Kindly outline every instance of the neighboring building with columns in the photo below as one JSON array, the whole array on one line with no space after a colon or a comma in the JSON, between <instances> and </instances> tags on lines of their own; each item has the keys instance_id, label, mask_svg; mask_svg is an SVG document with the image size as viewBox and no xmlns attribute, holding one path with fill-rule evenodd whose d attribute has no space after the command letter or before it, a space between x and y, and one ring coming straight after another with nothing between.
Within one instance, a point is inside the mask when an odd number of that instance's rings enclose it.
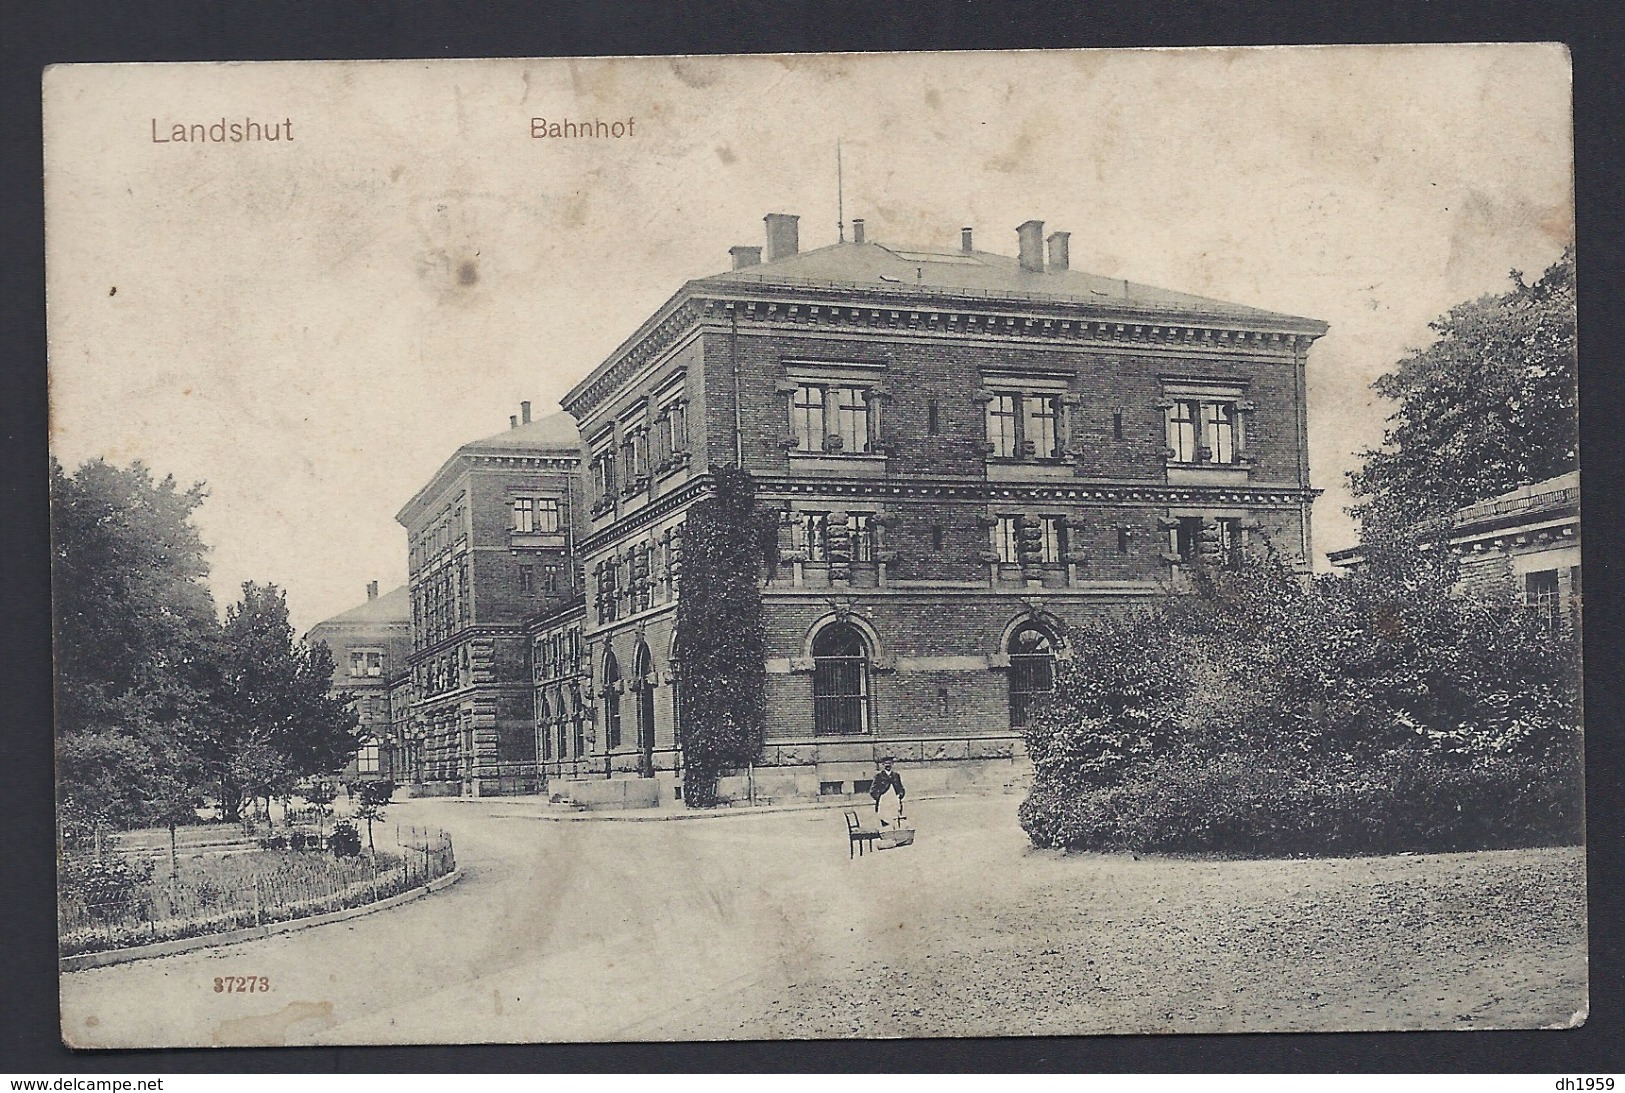
<instances>
[{"instance_id":1,"label":"neighboring building with columns","mask_svg":"<svg viewBox=\"0 0 1625 1093\"><path fill-rule=\"evenodd\" d=\"M395 681L394 693L409 697L404 744L414 763L409 780L420 793L475 796L536 792L538 781L526 621L580 595L572 551L582 514L579 439L572 422L561 413L532 422L528 402L506 431L462 446L396 516L407 532L411 642L408 679Z\"/></svg>"},{"instance_id":2,"label":"neighboring building with columns","mask_svg":"<svg viewBox=\"0 0 1625 1093\"><path fill-rule=\"evenodd\" d=\"M1524 486L1459 509L1433 527L1428 538L1444 542L1459 559L1458 589L1465 593L1478 596L1513 595L1540 612L1552 629L1580 624L1581 574L1579 471L1575 471ZM1335 565L1356 569L1365 559L1359 546L1329 553L1329 560Z\"/></svg>"},{"instance_id":3,"label":"neighboring building with columns","mask_svg":"<svg viewBox=\"0 0 1625 1093\"><path fill-rule=\"evenodd\" d=\"M686 283L562 401L577 423L587 477L577 558L585 578L584 600L530 620L531 693L550 791L590 804L670 804L681 798L680 652L674 630L684 515L709 490L708 466L740 463L756 477L759 501L779 513L779 539L766 573L768 736L760 764L722 783L724 793L776 796L862 792L879 753L896 755L912 789L1009 782L1022 774L1021 726L1065 651L1064 626L1142 602L1171 586L1198 550L1233 559L1268 544L1305 571L1312 556L1305 392L1308 351L1325 323L1153 288L1070 268L1069 236L1031 220L1017 229L1015 257L976 248L967 228L956 248L871 241L856 220L852 240L802 253L796 216L768 215L765 246L734 246L732 270ZM418 528L441 500L410 510ZM441 643L413 657L441 657Z\"/></svg>"}]
</instances>

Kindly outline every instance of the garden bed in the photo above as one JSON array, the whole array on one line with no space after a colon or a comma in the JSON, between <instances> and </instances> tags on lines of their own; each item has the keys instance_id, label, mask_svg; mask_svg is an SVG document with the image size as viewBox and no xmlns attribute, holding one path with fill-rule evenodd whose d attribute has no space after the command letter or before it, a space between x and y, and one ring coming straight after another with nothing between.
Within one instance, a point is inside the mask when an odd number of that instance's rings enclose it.
<instances>
[{"instance_id":1,"label":"garden bed","mask_svg":"<svg viewBox=\"0 0 1625 1093\"><path fill-rule=\"evenodd\" d=\"M378 853L345 858L314 851L262 850L230 855L196 855L182 859L174 872L166 859L144 865L118 859L96 863L65 863L59 902L59 953L67 956L209 935L361 907L422 886L456 868L450 839L438 831L418 837L395 853Z\"/></svg>"}]
</instances>

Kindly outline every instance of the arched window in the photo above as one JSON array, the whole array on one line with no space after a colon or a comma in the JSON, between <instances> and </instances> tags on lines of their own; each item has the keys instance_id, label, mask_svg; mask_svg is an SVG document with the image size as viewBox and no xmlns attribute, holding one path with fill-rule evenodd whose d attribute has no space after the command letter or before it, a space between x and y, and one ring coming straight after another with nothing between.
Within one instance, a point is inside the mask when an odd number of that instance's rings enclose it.
<instances>
[{"instance_id":1,"label":"arched window","mask_svg":"<svg viewBox=\"0 0 1625 1093\"><path fill-rule=\"evenodd\" d=\"M1013 633L1007 646L1010 655L1009 684L1010 722L1013 728L1027 725L1033 706L1052 690L1054 675L1055 643L1047 632L1035 624L1026 624Z\"/></svg>"},{"instance_id":2,"label":"arched window","mask_svg":"<svg viewBox=\"0 0 1625 1093\"><path fill-rule=\"evenodd\" d=\"M654 690L650 680L653 673L652 657L647 644L640 641L635 654L634 667L635 722L640 774L648 778L654 774L655 727L655 711Z\"/></svg>"},{"instance_id":3,"label":"arched window","mask_svg":"<svg viewBox=\"0 0 1625 1093\"><path fill-rule=\"evenodd\" d=\"M613 750L619 747L621 742L621 710L620 705L621 677L617 660L612 652L606 652L604 662L604 677L605 728L606 750Z\"/></svg>"},{"instance_id":4,"label":"arched window","mask_svg":"<svg viewBox=\"0 0 1625 1093\"><path fill-rule=\"evenodd\" d=\"M553 707L555 712L556 724L550 727L549 732L556 732L557 742L557 757L561 760L568 758L568 730L570 722L570 716L566 706L563 689L555 691Z\"/></svg>"},{"instance_id":5,"label":"arched window","mask_svg":"<svg viewBox=\"0 0 1625 1093\"><path fill-rule=\"evenodd\" d=\"M577 759L586 753L585 725L587 720L587 713L583 703L581 691L579 685L572 685L570 690L571 702L571 720L573 727L573 754Z\"/></svg>"},{"instance_id":6,"label":"arched window","mask_svg":"<svg viewBox=\"0 0 1625 1093\"><path fill-rule=\"evenodd\" d=\"M668 663L672 685L668 689L670 696L674 746L679 750L679 762L683 739L682 710L681 700L682 686L680 680L680 660L678 638L674 627L668 650Z\"/></svg>"},{"instance_id":7,"label":"arched window","mask_svg":"<svg viewBox=\"0 0 1625 1093\"><path fill-rule=\"evenodd\" d=\"M540 758L545 761L553 759L551 728L552 711L546 695L539 695L540 707L537 717L541 750Z\"/></svg>"},{"instance_id":8,"label":"arched window","mask_svg":"<svg viewBox=\"0 0 1625 1093\"><path fill-rule=\"evenodd\" d=\"M821 630L814 638L812 648L814 663L814 714L815 732L819 734L840 735L863 733L868 729L869 658L867 645L861 631L847 623L834 623Z\"/></svg>"}]
</instances>

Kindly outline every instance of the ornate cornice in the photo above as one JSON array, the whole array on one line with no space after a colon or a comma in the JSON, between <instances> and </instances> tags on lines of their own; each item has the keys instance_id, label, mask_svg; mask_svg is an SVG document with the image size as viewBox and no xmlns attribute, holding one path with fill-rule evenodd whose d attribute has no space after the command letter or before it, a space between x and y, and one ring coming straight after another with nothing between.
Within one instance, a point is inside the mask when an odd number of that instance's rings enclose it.
<instances>
[{"instance_id":1,"label":"ornate cornice","mask_svg":"<svg viewBox=\"0 0 1625 1093\"><path fill-rule=\"evenodd\" d=\"M484 624L464 627L424 648L411 652L407 658L407 664L413 667L425 660L441 654L462 642L482 638L524 636L523 624Z\"/></svg>"},{"instance_id":2,"label":"ornate cornice","mask_svg":"<svg viewBox=\"0 0 1625 1093\"><path fill-rule=\"evenodd\" d=\"M579 469L583 458L578 454L523 455L468 453L463 456L474 466L513 469L561 470L572 473Z\"/></svg>"},{"instance_id":3,"label":"ornate cornice","mask_svg":"<svg viewBox=\"0 0 1625 1093\"><path fill-rule=\"evenodd\" d=\"M925 297L915 289L838 284L795 286L689 282L562 400L563 408L581 421L616 392L647 363L667 349L695 324L710 321L746 326L931 333L976 337L1036 339L1099 347L1132 343L1150 346L1186 346L1297 354L1326 332L1325 323L1288 317L1203 316L1151 308L1040 297L946 295Z\"/></svg>"},{"instance_id":4,"label":"ornate cornice","mask_svg":"<svg viewBox=\"0 0 1625 1093\"><path fill-rule=\"evenodd\" d=\"M757 475L758 496L792 497L800 495L831 496L926 502L944 500L992 503L1005 500L1098 505L1224 505L1240 507L1292 507L1312 502L1322 491L1288 486L1124 484L1049 482L1017 483L953 480L823 480Z\"/></svg>"},{"instance_id":5,"label":"ornate cornice","mask_svg":"<svg viewBox=\"0 0 1625 1093\"><path fill-rule=\"evenodd\" d=\"M561 406L580 422L621 388L629 378L655 357L662 353L701 318L699 302L685 297L689 290L685 287L647 321L605 361L561 400Z\"/></svg>"},{"instance_id":6,"label":"ornate cornice","mask_svg":"<svg viewBox=\"0 0 1625 1093\"><path fill-rule=\"evenodd\" d=\"M1273 329L1270 322L1247 323L1239 319L1150 319L1129 311L1120 317L1100 318L1100 307L1057 301L1014 302L991 300L962 306L956 301L865 303L857 292L844 301L830 293L806 298L769 300L714 297L697 301L705 318L730 318L737 313L740 322L893 331L900 333L933 331L966 335L1035 338L1105 345L1129 342L1170 345L1198 345L1292 352L1307 348L1320 335L1302 330Z\"/></svg>"}]
</instances>

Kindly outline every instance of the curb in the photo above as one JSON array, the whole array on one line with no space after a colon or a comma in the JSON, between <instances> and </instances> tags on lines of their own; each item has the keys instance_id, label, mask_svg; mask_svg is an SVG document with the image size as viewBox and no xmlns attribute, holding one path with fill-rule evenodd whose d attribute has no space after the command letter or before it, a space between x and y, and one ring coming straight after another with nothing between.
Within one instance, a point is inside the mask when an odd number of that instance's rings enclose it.
<instances>
[{"instance_id":1,"label":"curb","mask_svg":"<svg viewBox=\"0 0 1625 1093\"><path fill-rule=\"evenodd\" d=\"M424 885L375 902L352 908L220 933L89 953L83 953L59 958L59 971L65 973L134 961L180 954L198 949L229 945L342 921L403 904L441 890L460 880L463 871L458 869Z\"/></svg>"},{"instance_id":2,"label":"curb","mask_svg":"<svg viewBox=\"0 0 1625 1093\"><path fill-rule=\"evenodd\" d=\"M723 807L715 809L682 811L649 809L647 816L631 812L585 810L568 812L518 811L501 813L501 818L531 819L557 823L634 822L640 823L731 819L787 813L826 810L849 810L859 805L871 807L871 798L865 798L834 802L813 802L786 805ZM998 793L976 794L920 794L909 799L920 801L950 800L971 797L993 798L1019 795L1023 790L1010 790ZM486 798L490 801L500 801L500 798ZM448 800L480 800L456 798Z\"/></svg>"}]
</instances>

